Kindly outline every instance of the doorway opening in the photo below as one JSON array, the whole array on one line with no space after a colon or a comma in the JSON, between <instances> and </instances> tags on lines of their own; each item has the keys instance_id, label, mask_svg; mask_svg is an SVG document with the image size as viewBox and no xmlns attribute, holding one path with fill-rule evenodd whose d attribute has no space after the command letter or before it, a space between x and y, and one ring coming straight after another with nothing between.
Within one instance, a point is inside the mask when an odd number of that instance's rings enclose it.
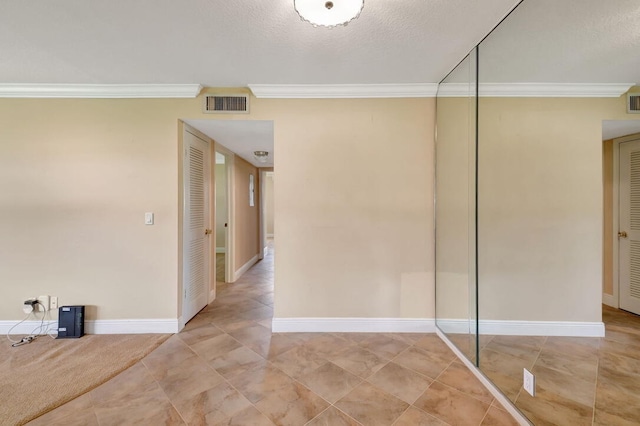
<instances>
[{"instance_id":1,"label":"doorway opening","mask_svg":"<svg viewBox=\"0 0 640 426\"><path fill-rule=\"evenodd\" d=\"M221 151L221 147L216 147L214 179L215 185L215 235L216 247L215 251L216 277L216 283L223 283L230 282L232 267L231 268L230 231L229 225L230 215L230 170L230 155L225 151Z\"/></svg>"},{"instance_id":2,"label":"doorway opening","mask_svg":"<svg viewBox=\"0 0 640 426\"><path fill-rule=\"evenodd\" d=\"M640 120L604 120L603 125L603 283L603 304L640 315L640 211L637 207L640 203Z\"/></svg>"}]
</instances>

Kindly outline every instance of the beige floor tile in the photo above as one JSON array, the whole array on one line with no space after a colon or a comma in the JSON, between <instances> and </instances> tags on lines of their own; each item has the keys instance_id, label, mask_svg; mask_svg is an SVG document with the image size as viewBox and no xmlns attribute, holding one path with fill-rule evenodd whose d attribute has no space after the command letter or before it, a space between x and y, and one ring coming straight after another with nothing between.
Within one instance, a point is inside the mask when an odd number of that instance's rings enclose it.
<instances>
[{"instance_id":1,"label":"beige floor tile","mask_svg":"<svg viewBox=\"0 0 640 426\"><path fill-rule=\"evenodd\" d=\"M490 404L494 400L493 396L471 372L466 366L455 360L438 378L438 382L442 383L458 390L480 400Z\"/></svg>"},{"instance_id":2,"label":"beige floor tile","mask_svg":"<svg viewBox=\"0 0 640 426\"><path fill-rule=\"evenodd\" d=\"M354 346L348 348L343 352L338 355L327 358L335 364L356 375L362 378L366 378L381 369L389 361L371 352L358 346Z\"/></svg>"},{"instance_id":3,"label":"beige floor tile","mask_svg":"<svg viewBox=\"0 0 640 426\"><path fill-rule=\"evenodd\" d=\"M220 374L227 379L233 378L245 372L254 368L267 365L268 361L250 349L244 346L241 346L210 361L210 365Z\"/></svg>"},{"instance_id":4,"label":"beige floor tile","mask_svg":"<svg viewBox=\"0 0 640 426\"><path fill-rule=\"evenodd\" d=\"M482 371L500 390L507 398L513 402L515 401L522 388L522 382L523 380L522 373L516 376L506 374L502 372L483 369Z\"/></svg>"},{"instance_id":5,"label":"beige floor tile","mask_svg":"<svg viewBox=\"0 0 640 426\"><path fill-rule=\"evenodd\" d=\"M591 358L577 357L567 354L562 354L543 348L535 364L534 368L538 366L552 369L561 373L564 373L585 381L594 382L597 375L598 366L598 362L597 358Z\"/></svg>"},{"instance_id":6,"label":"beige floor tile","mask_svg":"<svg viewBox=\"0 0 640 426\"><path fill-rule=\"evenodd\" d=\"M305 426L363 426L358 422L333 406L331 406L313 419Z\"/></svg>"},{"instance_id":7,"label":"beige floor tile","mask_svg":"<svg viewBox=\"0 0 640 426\"><path fill-rule=\"evenodd\" d=\"M638 360L640 360L640 346L626 344L615 341L605 339L601 342L600 347L600 353L611 353L617 355L619 355Z\"/></svg>"},{"instance_id":8,"label":"beige floor tile","mask_svg":"<svg viewBox=\"0 0 640 426\"><path fill-rule=\"evenodd\" d=\"M158 375L172 366L183 362L191 358L197 357L196 353L176 335L175 335L166 341L158 348L145 357L142 362L154 376Z\"/></svg>"},{"instance_id":9,"label":"beige floor tile","mask_svg":"<svg viewBox=\"0 0 640 426\"><path fill-rule=\"evenodd\" d=\"M507 376L522 379L523 368L531 370L534 364L535 358L530 360L526 359L502 352L497 352L492 350L488 347L480 351L480 369L483 371L491 371L500 372Z\"/></svg>"},{"instance_id":10,"label":"beige floor tile","mask_svg":"<svg viewBox=\"0 0 640 426\"><path fill-rule=\"evenodd\" d=\"M455 389L442 384L438 382L434 382L418 399L414 404L418 408L438 418L443 421L452 425L457 425L480 424L491 404L483 402L472 397Z\"/></svg>"},{"instance_id":11,"label":"beige floor tile","mask_svg":"<svg viewBox=\"0 0 640 426\"><path fill-rule=\"evenodd\" d=\"M518 426L518 422L507 412L493 405L489 409L485 417L482 421L481 426Z\"/></svg>"},{"instance_id":12,"label":"beige floor tile","mask_svg":"<svg viewBox=\"0 0 640 426\"><path fill-rule=\"evenodd\" d=\"M570 374L547 368L536 364L531 371L536 376L536 387L547 391L551 394L558 395L568 400L574 401L585 406L592 406L595 399L595 378L591 380L584 380L575 375Z\"/></svg>"},{"instance_id":13,"label":"beige floor tile","mask_svg":"<svg viewBox=\"0 0 640 426\"><path fill-rule=\"evenodd\" d=\"M611 368L600 366L598 370L598 385L606 386L608 389L615 390L623 394L640 395L640 376L628 374L615 368Z\"/></svg>"},{"instance_id":14,"label":"beige floor tile","mask_svg":"<svg viewBox=\"0 0 640 426\"><path fill-rule=\"evenodd\" d=\"M435 379L454 360L455 355L447 356L440 354L431 353L422 349L410 347L396 357L393 361L398 364L424 375L432 379Z\"/></svg>"},{"instance_id":15,"label":"beige floor tile","mask_svg":"<svg viewBox=\"0 0 640 426\"><path fill-rule=\"evenodd\" d=\"M318 335L307 340L303 345L308 348L322 358L327 358L336 356L340 354L350 347L355 346L355 343L341 337L327 333L318 333Z\"/></svg>"},{"instance_id":16,"label":"beige floor tile","mask_svg":"<svg viewBox=\"0 0 640 426\"><path fill-rule=\"evenodd\" d=\"M602 352L600 356L599 365L602 368L619 370L619 372L631 375L640 376L640 364L640 360L607 352ZM637 380L640 380L639 376Z\"/></svg>"},{"instance_id":17,"label":"beige floor tile","mask_svg":"<svg viewBox=\"0 0 640 426\"><path fill-rule=\"evenodd\" d=\"M515 404L535 425L560 425L583 426L592 425L593 409L591 405L587 406L564 398L556 394L548 392L543 389L538 389L534 398L525 392L521 392L518 397Z\"/></svg>"},{"instance_id":18,"label":"beige floor tile","mask_svg":"<svg viewBox=\"0 0 640 426\"><path fill-rule=\"evenodd\" d=\"M628 393L623 388L622 392L619 387L613 386L607 381L603 381L599 378L596 389L596 398L595 402L596 416L601 422L604 418L612 417L627 421L635 421L640 423L640 393Z\"/></svg>"},{"instance_id":19,"label":"beige floor tile","mask_svg":"<svg viewBox=\"0 0 640 426\"><path fill-rule=\"evenodd\" d=\"M356 420L364 425L372 426L383 425L387 426L392 424L407 409L409 405L403 401L389 394L366 382L364 382L336 403L335 406Z\"/></svg>"},{"instance_id":20,"label":"beige floor tile","mask_svg":"<svg viewBox=\"0 0 640 426\"><path fill-rule=\"evenodd\" d=\"M313 371L297 379L310 389L331 403L335 402L352 390L356 386L362 382L362 379L354 375L330 362L327 363Z\"/></svg>"},{"instance_id":21,"label":"beige floor tile","mask_svg":"<svg viewBox=\"0 0 640 426\"><path fill-rule=\"evenodd\" d=\"M380 370L367 379L368 382L406 402L412 404L428 387L433 380L416 372L393 362L390 362Z\"/></svg>"},{"instance_id":22,"label":"beige floor tile","mask_svg":"<svg viewBox=\"0 0 640 426\"><path fill-rule=\"evenodd\" d=\"M598 351L601 340L600 338L578 337L565 337L549 336L543 347L546 352L551 351L568 355L574 357L578 357L590 359L597 359Z\"/></svg>"},{"instance_id":23,"label":"beige floor tile","mask_svg":"<svg viewBox=\"0 0 640 426\"><path fill-rule=\"evenodd\" d=\"M268 393L265 398L256 403L257 408L277 425L304 425L331 405L319 396L298 382L294 382L290 385L279 389L273 392Z\"/></svg>"},{"instance_id":24,"label":"beige floor tile","mask_svg":"<svg viewBox=\"0 0 640 426\"><path fill-rule=\"evenodd\" d=\"M129 395L136 394L147 391L149 388L154 389L159 387L154 379L142 363L139 362L112 379L94 389L90 393L94 405L120 399L126 399Z\"/></svg>"},{"instance_id":25,"label":"beige floor tile","mask_svg":"<svg viewBox=\"0 0 640 426\"><path fill-rule=\"evenodd\" d=\"M425 350L431 353L442 355L444 357L451 357L455 356L449 347L435 334L430 334L424 336L416 342L414 346Z\"/></svg>"},{"instance_id":26,"label":"beige floor tile","mask_svg":"<svg viewBox=\"0 0 640 426\"><path fill-rule=\"evenodd\" d=\"M541 349L547 337L533 336L496 336L482 349L485 349L519 358L532 365L535 360L538 356Z\"/></svg>"},{"instance_id":27,"label":"beige floor tile","mask_svg":"<svg viewBox=\"0 0 640 426\"><path fill-rule=\"evenodd\" d=\"M185 398L189 398L199 393L212 388L224 381L224 378L218 373L203 359L197 357L171 367L165 371L160 375L155 377L161 387L171 400L176 400Z\"/></svg>"},{"instance_id":28,"label":"beige floor tile","mask_svg":"<svg viewBox=\"0 0 640 426\"><path fill-rule=\"evenodd\" d=\"M184 420L190 425L204 425L228 422L234 415L251 406L251 403L243 396L227 383L225 382L213 388L198 394L190 398L180 398L174 405Z\"/></svg>"},{"instance_id":29,"label":"beige floor tile","mask_svg":"<svg viewBox=\"0 0 640 426\"><path fill-rule=\"evenodd\" d=\"M421 410L412 406L407 409L393 425L394 426L446 426L447 424L433 416Z\"/></svg>"},{"instance_id":30,"label":"beige floor tile","mask_svg":"<svg viewBox=\"0 0 640 426\"><path fill-rule=\"evenodd\" d=\"M232 426L273 426L274 424L270 419L263 414L256 408L254 406L250 406L234 415L227 421L219 424L219 425ZM214 422L212 426L217 426Z\"/></svg>"},{"instance_id":31,"label":"beige floor tile","mask_svg":"<svg viewBox=\"0 0 640 426\"><path fill-rule=\"evenodd\" d=\"M233 350L242 346L242 344L232 337L226 334L221 335L203 340L191 345L191 348L202 358L208 361L215 359Z\"/></svg>"},{"instance_id":32,"label":"beige floor tile","mask_svg":"<svg viewBox=\"0 0 640 426\"><path fill-rule=\"evenodd\" d=\"M188 345L196 343L202 340L217 336L223 334L223 331L211 324L200 327L187 331L179 333L177 336L181 339Z\"/></svg>"},{"instance_id":33,"label":"beige floor tile","mask_svg":"<svg viewBox=\"0 0 640 426\"><path fill-rule=\"evenodd\" d=\"M275 392L282 388L292 385L293 379L280 370L275 367L270 365L265 365L267 366L255 368L239 375L229 380L230 384L234 386L237 390L253 403L257 402L264 398L271 393Z\"/></svg>"},{"instance_id":34,"label":"beige floor tile","mask_svg":"<svg viewBox=\"0 0 640 426\"><path fill-rule=\"evenodd\" d=\"M322 358L315 350L303 345L294 348L279 355L271 360L272 364L294 378L298 378L314 370L328 362L325 358Z\"/></svg>"},{"instance_id":35,"label":"beige floor tile","mask_svg":"<svg viewBox=\"0 0 640 426\"><path fill-rule=\"evenodd\" d=\"M410 345L400 340L381 334L376 334L359 343L359 346L385 359L392 359L410 346Z\"/></svg>"}]
</instances>

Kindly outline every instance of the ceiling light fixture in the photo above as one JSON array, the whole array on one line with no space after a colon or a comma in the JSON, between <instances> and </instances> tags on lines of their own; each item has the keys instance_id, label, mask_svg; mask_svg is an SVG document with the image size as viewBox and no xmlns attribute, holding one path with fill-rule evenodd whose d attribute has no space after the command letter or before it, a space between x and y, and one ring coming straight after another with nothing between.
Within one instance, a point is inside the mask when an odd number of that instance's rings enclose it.
<instances>
[{"instance_id":1,"label":"ceiling light fixture","mask_svg":"<svg viewBox=\"0 0 640 426\"><path fill-rule=\"evenodd\" d=\"M254 151L254 156L257 161L261 163L266 163L268 162L268 158L269 152L267 151Z\"/></svg>"},{"instance_id":2,"label":"ceiling light fixture","mask_svg":"<svg viewBox=\"0 0 640 426\"><path fill-rule=\"evenodd\" d=\"M294 0L294 7L297 13L300 15L301 19L310 23L315 26L333 27L342 25L343 27L359 16L364 6L364 0L336 0L332 1L322 0Z\"/></svg>"}]
</instances>

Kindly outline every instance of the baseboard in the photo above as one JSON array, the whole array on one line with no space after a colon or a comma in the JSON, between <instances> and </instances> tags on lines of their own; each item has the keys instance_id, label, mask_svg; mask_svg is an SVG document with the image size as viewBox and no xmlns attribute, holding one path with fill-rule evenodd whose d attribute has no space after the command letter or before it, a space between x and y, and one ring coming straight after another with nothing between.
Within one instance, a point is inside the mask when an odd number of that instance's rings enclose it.
<instances>
[{"instance_id":1,"label":"baseboard","mask_svg":"<svg viewBox=\"0 0 640 426\"><path fill-rule=\"evenodd\" d=\"M532 424L515 406L474 364L451 342L441 330L436 330L438 335L474 375L496 399L514 418L519 425L524 426L531 426Z\"/></svg>"},{"instance_id":2,"label":"baseboard","mask_svg":"<svg viewBox=\"0 0 640 426\"><path fill-rule=\"evenodd\" d=\"M253 257L240 268L236 271L234 272L233 277L233 282L237 281L240 277L256 263L258 262L259 258L258 254L257 254Z\"/></svg>"},{"instance_id":3,"label":"baseboard","mask_svg":"<svg viewBox=\"0 0 640 426\"><path fill-rule=\"evenodd\" d=\"M176 333L179 331L179 319L127 319L123 320L85 320L85 333L90 334L153 334ZM40 326L41 321L26 321L12 329L10 334L31 334L36 328ZM0 333L7 334L9 331L18 321L0 321ZM50 329L55 331L57 328L57 320L44 322L49 325Z\"/></svg>"},{"instance_id":4,"label":"baseboard","mask_svg":"<svg viewBox=\"0 0 640 426\"><path fill-rule=\"evenodd\" d=\"M23 335L31 334L42 325L42 320L35 320L25 321L19 324L18 325L19 320L17 321L0 321L0 333L3 335L9 334L14 335L14 334ZM44 327L48 327L49 330L57 330L58 320L49 320L44 322Z\"/></svg>"},{"instance_id":5,"label":"baseboard","mask_svg":"<svg viewBox=\"0 0 640 426\"><path fill-rule=\"evenodd\" d=\"M495 320L480 320L479 325L479 333L489 335L546 336L579 337L604 337L605 327L603 322L583 322L561 321L517 321ZM446 333L458 334L475 333L475 324L465 319L438 319L437 324L438 328Z\"/></svg>"},{"instance_id":6,"label":"baseboard","mask_svg":"<svg viewBox=\"0 0 640 426\"><path fill-rule=\"evenodd\" d=\"M216 253L226 253L226 247L216 247Z\"/></svg>"},{"instance_id":7,"label":"baseboard","mask_svg":"<svg viewBox=\"0 0 640 426\"><path fill-rule=\"evenodd\" d=\"M274 238L274 234L272 233L270 234L266 234L266 238Z\"/></svg>"},{"instance_id":8,"label":"baseboard","mask_svg":"<svg viewBox=\"0 0 640 426\"><path fill-rule=\"evenodd\" d=\"M408 319L402 318L273 318L272 323L272 328L273 332L287 333L288 332L397 332L412 333L416 332L425 333L431 333L435 332L435 320L431 318Z\"/></svg>"},{"instance_id":9,"label":"baseboard","mask_svg":"<svg viewBox=\"0 0 640 426\"><path fill-rule=\"evenodd\" d=\"M619 308L619 304L617 299L612 295L607 294L603 293L602 298L602 303L606 305L617 309Z\"/></svg>"}]
</instances>

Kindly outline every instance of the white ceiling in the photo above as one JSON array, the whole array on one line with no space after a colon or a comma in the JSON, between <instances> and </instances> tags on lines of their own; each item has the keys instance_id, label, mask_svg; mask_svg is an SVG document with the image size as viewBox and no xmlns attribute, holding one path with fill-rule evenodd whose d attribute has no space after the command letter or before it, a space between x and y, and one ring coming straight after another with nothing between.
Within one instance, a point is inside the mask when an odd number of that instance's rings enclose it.
<instances>
[{"instance_id":1,"label":"white ceiling","mask_svg":"<svg viewBox=\"0 0 640 426\"><path fill-rule=\"evenodd\" d=\"M274 138L273 121L261 120L185 120L186 123L215 140L215 142L232 151L250 163L257 167L273 167L274 163L274 154L273 150L274 142ZM259 163L252 153L257 150L269 151L268 161L264 163Z\"/></svg>"},{"instance_id":2,"label":"white ceiling","mask_svg":"<svg viewBox=\"0 0 640 426\"><path fill-rule=\"evenodd\" d=\"M251 84L436 83L516 4L518 0L367 0L361 16L346 27L316 28L300 20L293 7L293 0L191 0L187 2L171 0L111 0L107 1L69 0L7 0L0 3L0 83L73 83L77 84L196 83L208 86L245 86Z\"/></svg>"},{"instance_id":3,"label":"white ceiling","mask_svg":"<svg viewBox=\"0 0 640 426\"><path fill-rule=\"evenodd\" d=\"M497 29L486 38L480 46L480 82L600 83L640 83L640 0L525 0Z\"/></svg>"},{"instance_id":4,"label":"white ceiling","mask_svg":"<svg viewBox=\"0 0 640 426\"><path fill-rule=\"evenodd\" d=\"M640 133L640 119L638 120L604 120L602 133L603 140L607 140L620 137L637 133Z\"/></svg>"},{"instance_id":5,"label":"white ceiling","mask_svg":"<svg viewBox=\"0 0 640 426\"><path fill-rule=\"evenodd\" d=\"M185 2L170 0L113 0L100 2L83 0L5 0L0 6L0 84L70 83L75 84L199 84L217 87L256 84L316 84L437 83L519 1L511 0L366 0L362 15L346 27L316 28L300 20L293 8L293 0L192 0ZM640 83L640 0L525 0L503 24L484 41L480 49L481 82ZM260 149L273 153L273 122L214 120L194 120L191 124L257 166L252 151Z\"/></svg>"}]
</instances>

